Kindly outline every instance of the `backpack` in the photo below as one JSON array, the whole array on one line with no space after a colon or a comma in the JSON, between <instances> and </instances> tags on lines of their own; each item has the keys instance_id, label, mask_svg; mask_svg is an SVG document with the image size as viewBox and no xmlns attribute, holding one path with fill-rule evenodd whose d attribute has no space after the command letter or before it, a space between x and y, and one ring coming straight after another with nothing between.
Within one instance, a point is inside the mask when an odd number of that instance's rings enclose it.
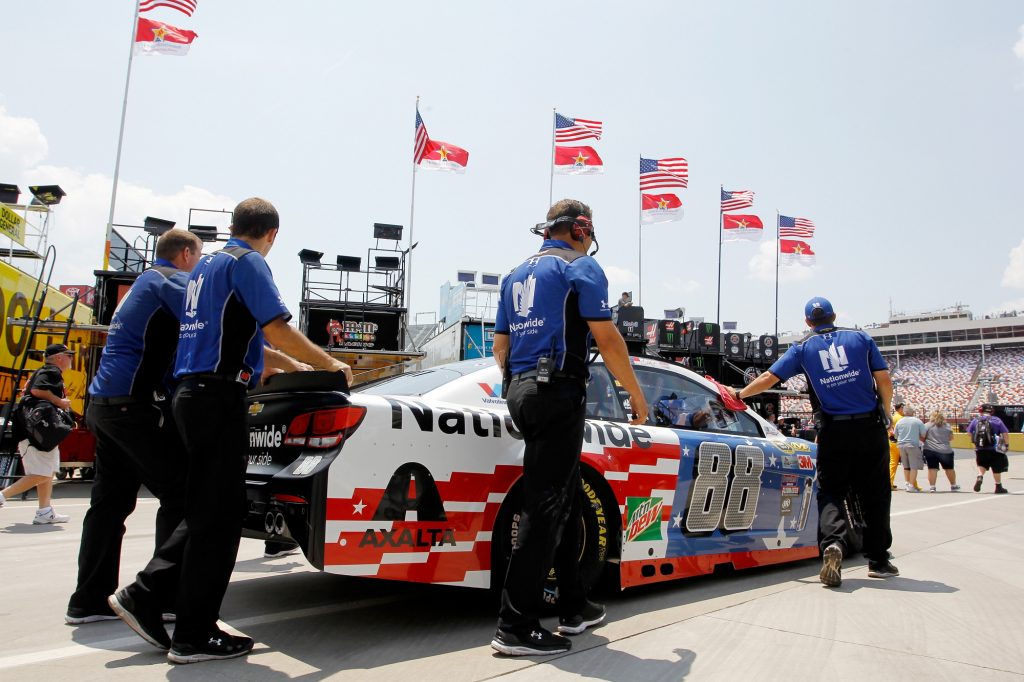
<instances>
[{"instance_id":1,"label":"backpack","mask_svg":"<svg viewBox=\"0 0 1024 682\"><path fill-rule=\"evenodd\" d=\"M994 447L996 441L993 429L989 417L983 417L977 422L974 435L974 444L977 449L990 449Z\"/></svg>"}]
</instances>

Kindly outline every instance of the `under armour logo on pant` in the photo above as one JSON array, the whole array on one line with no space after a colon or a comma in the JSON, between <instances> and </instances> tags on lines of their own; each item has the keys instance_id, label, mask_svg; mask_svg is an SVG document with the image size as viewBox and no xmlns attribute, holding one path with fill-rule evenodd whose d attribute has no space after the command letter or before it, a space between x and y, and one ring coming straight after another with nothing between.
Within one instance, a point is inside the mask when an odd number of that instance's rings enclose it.
<instances>
[{"instance_id":1,"label":"under armour logo on pant","mask_svg":"<svg viewBox=\"0 0 1024 682\"><path fill-rule=\"evenodd\" d=\"M222 646L222 639L217 638L219 639L210 638L209 642L208 643L212 645Z\"/></svg>"}]
</instances>

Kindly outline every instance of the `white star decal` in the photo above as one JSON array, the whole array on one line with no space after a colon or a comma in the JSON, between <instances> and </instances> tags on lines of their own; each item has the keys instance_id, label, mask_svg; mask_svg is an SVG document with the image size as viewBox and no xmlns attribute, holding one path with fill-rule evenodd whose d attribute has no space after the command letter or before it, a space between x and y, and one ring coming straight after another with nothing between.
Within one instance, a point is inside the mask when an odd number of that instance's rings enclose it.
<instances>
[{"instance_id":1,"label":"white star decal","mask_svg":"<svg viewBox=\"0 0 1024 682\"><path fill-rule=\"evenodd\" d=\"M681 527L681 524L683 517L681 513L677 513L677 514L673 519L673 527Z\"/></svg>"},{"instance_id":2,"label":"white star decal","mask_svg":"<svg viewBox=\"0 0 1024 682\"><path fill-rule=\"evenodd\" d=\"M768 462L770 467L775 467L777 464L777 458L774 453L771 453L769 457Z\"/></svg>"},{"instance_id":3,"label":"white star decal","mask_svg":"<svg viewBox=\"0 0 1024 682\"><path fill-rule=\"evenodd\" d=\"M360 499L358 503L353 505L354 509L353 513L361 515L363 511L367 505Z\"/></svg>"},{"instance_id":4,"label":"white star decal","mask_svg":"<svg viewBox=\"0 0 1024 682\"><path fill-rule=\"evenodd\" d=\"M797 525L797 518L793 517L790 522L790 529L796 529Z\"/></svg>"},{"instance_id":5,"label":"white star decal","mask_svg":"<svg viewBox=\"0 0 1024 682\"><path fill-rule=\"evenodd\" d=\"M688 446L684 446L681 452L682 456L685 457L689 457L690 455L690 450Z\"/></svg>"}]
</instances>

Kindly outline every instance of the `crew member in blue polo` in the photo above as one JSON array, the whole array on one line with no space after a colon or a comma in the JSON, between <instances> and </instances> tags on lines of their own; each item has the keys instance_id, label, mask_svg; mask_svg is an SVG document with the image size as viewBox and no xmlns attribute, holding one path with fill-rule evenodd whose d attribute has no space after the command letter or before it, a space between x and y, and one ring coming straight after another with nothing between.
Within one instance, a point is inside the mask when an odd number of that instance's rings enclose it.
<instances>
[{"instance_id":1,"label":"crew member in blue polo","mask_svg":"<svg viewBox=\"0 0 1024 682\"><path fill-rule=\"evenodd\" d=\"M221 603L233 569L246 510L244 478L248 438L246 391L259 382L265 365L276 361L264 352L265 342L295 360L329 370L343 372L351 383L351 371L346 364L332 358L287 323L291 316L282 300L265 259L277 238L280 217L272 204L261 198L243 200L233 211L231 237L224 249L201 259L187 283L174 376L181 382L173 399L173 413L185 445L188 466L184 520L133 584L111 596L109 603L116 613L145 640L168 651L168 659L175 663L190 663L243 656L253 648L252 639L222 632L217 625ZM180 569L174 636L168 639L157 607L175 587L174 574Z\"/></svg>"},{"instance_id":2,"label":"crew member in blue polo","mask_svg":"<svg viewBox=\"0 0 1024 682\"><path fill-rule=\"evenodd\" d=\"M890 561L888 551L891 544L890 517L891 492L888 475L887 413L892 397L892 384L887 365L872 338L863 331L836 328L834 309L828 300L817 296L805 304L805 320L811 331L804 339L791 345L785 354L755 380L735 393L741 399L753 396L801 372L807 376L812 399L820 414L817 456L818 481L819 541L823 558L820 580L825 586L836 587L841 584L841 566L844 554L851 550L846 545L848 520L844 511L844 502L851 490L858 497L864 518L863 551L869 563L868 576L884 578L900 575L897 569Z\"/></svg>"},{"instance_id":3,"label":"crew member in blue polo","mask_svg":"<svg viewBox=\"0 0 1024 682\"><path fill-rule=\"evenodd\" d=\"M154 264L137 278L113 313L100 362L89 388L90 401L85 416L90 431L96 436L96 463L89 508L84 519L79 555L77 588L70 599L65 619L71 625L116 618L106 600L117 589L122 538L125 532L125 520L134 510L140 485L144 485L161 501L156 517L156 549L166 542L183 517L185 469L181 442L171 416L170 401L173 389L171 373L178 341L178 333L188 276L201 257L202 243L193 233L175 228L162 234L156 245ZM173 611L173 601L163 605Z\"/></svg>"},{"instance_id":4,"label":"crew member in blue polo","mask_svg":"<svg viewBox=\"0 0 1024 682\"><path fill-rule=\"evenodd\" d=\"M607 280L599 264L587 254L595 241L590 208L581 202L567 199L557 202L534 232L545 237L540 252L525 261L503 280L495 327L494 355L505 376L509 412L524 438L522 489L523 505L518 534L505 578L497 628L491 647L506 655L554 654L570 649L570 641L543 628L539 622L544 584L551 568L555 569L558 587L559 633L577 634L605 619L605 607L589 601L578 571L581 518L581 482L579 464L583 436L590 341L595 339L606 365L629 394L635 424L646 421L647 405L631 366L624 340L611 321Z\"/></svg>"}]
</instances>

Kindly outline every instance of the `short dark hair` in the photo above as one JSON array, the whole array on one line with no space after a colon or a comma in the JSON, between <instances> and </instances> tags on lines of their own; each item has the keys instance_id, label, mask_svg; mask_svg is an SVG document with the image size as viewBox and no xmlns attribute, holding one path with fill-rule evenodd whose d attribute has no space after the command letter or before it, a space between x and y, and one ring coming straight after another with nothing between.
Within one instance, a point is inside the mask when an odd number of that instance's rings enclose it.
<instances>
[{"instance_id":1,"label":"short dark hair","mask_svg":"<svg viewBox=\"0 0 1024 682\"><path fill-rule=\"evenodd\" d=\"M243 237L247 236L257 239L263 238L272 230L279 228L279 215L275 207L269 201L256 197L241 201L234 209L231 230L232 236Z\"/></svg>"},{"instance_id":2,"label":"short dark hair","mask_svg":"<svg viewBox=\"0 0 1024 682\"><path fill-rule=\"evenodd\" d=\"M160 236L156 246L155 253L156 257L170 261L174 260L183 250L187 248L191 251L202 251L202 243L198 236L191 232L181 229L171 229Z\"/></svg>"},{"instance_id":3,"label":"short dark hair","mask_svg":"<svg viewBox=\"0 0 1024 682\"><path fill-rule=\"evenodd\" d=\"M547 214L546 220L551 221L561 217L568 217L575 218L582 215L588 218L592 218L592 212L590 207L581 201L570 199L563 199L552 205ZM562 223L551 228L550 233L559 233L570 230L571 223Z\"/></svg>"}]
</instances>

